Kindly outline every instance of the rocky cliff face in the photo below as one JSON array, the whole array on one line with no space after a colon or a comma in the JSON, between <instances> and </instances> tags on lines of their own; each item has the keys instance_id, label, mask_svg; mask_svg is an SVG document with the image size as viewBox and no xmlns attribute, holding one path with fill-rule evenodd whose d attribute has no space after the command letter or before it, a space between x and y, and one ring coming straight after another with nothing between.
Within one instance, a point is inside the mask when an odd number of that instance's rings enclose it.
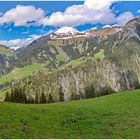
<instances>
[{"instance_id":1,"label":"rocky cliff face","mask_svg":"<svg viewBox=\"0 0 140 140\"><path fill-rule=\"evenodd\" d=\"M110 61L106 59L101 59L97 65L94 61L90 60L78 67L65 69L66 70L61 70L55 73L50 74L46 74L43 72L39 72L35 75L25 79L21 81L15 81L17 82L13 85L15 88L15 85L20 85L21 88L25 86L25 91L28 97L29 96L35 97L35 94L39 94L43 91L46 95L47 97L50 93L56 101L59 101L59 90L60 86L62 86L64 94L65 94L65 100L78 99L82 98L86 98L92 95L86 95L88 94L88 90L93 90L89 92L92 92L93 96L99 96L103 94L109 94L113 92L116 92L130 89L134 89L139 87L139 79L140 73L137 75L133 70L125 68L126 67L119 67L114 64L110 63ZM138 69L137 70L140 72Z\"/></svg>"}]
</instances>

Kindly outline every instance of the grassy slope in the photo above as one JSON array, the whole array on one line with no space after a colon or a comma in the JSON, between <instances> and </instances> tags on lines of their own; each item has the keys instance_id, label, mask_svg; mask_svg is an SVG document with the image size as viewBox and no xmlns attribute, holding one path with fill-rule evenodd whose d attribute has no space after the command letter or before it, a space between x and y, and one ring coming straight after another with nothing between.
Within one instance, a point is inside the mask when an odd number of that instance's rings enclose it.
<instances>
[{"instance_id":1,"label":"grassy slope","mask_svg":"<svg viewBox=\"0 0 140 140\"><path fill-rule=\"evenodd\" d=\"M4 47L0 47L0 51L1 49L0 54L2 54L8 56L12 56L14 53L14 51L10 49Z\"/></svg>"},{"instance_id":2,"label":"grassy slope","mask_svg":"<svg viewBox=\"0 0 140 140\"><path fill-rule=\"evenodd\" d=\"M95 99L91 99L78 101L74 101L66 103L58 103L42 105L29 105L6 103L0 103L0 111L1 109L0 116L0 138L139 138L140 136L140 90L136 90L134 91L129 91L125 93L118 93L103 97L99 97Z\"/></svg>"},{"instance_id":3,"label":"grassy slope","mask_svg":"<svg viewBox=\"0 0 140 140\"><path fill-rule=\"evenodd\" d=\"M34 64L25 66L21 68L17 68L15 69L11 72L7 74L0 78L0 84L4 83L17 79L25 77L31 75L32 73L41 69L47 64L43 63L45 64L41 63L43 64Z\"/></svg>"},{"instance_id":4,"label":"grassy slope","mask_svg":"<svg viewBox=\"0 0 140 140\"><path fill-rule=\"evenodd\" d=\"M81 57L77 59L69 61L68 63L63 66L63 68L71 67L75 67L80 65L84 63L88 60L90 59L91 60L95 61L96 63L96 61L105 57L104 54L104 50L99 50L101 51L97 53L92 56Z\"/></svg>"}]
</instances>

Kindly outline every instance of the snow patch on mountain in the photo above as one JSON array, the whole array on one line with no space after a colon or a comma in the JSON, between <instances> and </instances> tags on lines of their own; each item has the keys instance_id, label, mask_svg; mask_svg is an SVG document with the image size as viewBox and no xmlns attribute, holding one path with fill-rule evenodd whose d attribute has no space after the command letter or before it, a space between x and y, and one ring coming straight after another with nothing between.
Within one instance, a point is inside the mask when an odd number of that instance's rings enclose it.
<instances>
[{"instance_id":1,"label":"snow patch on mountain","mask_svg":"<svg viewBox=\"0 0 140 140\"><path fill-rule=\"evenodd\" d=\"M61 28L60 28L54 32L54 34L59 35L74 35L80 32L74 28L70 27L63 27Z\"/></svg>"}]
</instances>

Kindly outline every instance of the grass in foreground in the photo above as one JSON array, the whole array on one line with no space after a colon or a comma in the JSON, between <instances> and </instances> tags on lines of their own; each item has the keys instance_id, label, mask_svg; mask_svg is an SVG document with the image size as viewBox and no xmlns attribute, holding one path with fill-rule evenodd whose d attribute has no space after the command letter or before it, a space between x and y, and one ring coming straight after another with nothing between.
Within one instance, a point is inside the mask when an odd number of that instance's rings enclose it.
<instances>
[{"instance_id":1,"label":"grass in foreground","mask_svg":"<svg viewBox=\"0 0 140 140\"><path fill-rule=\"evenodd\" d=\"M129 91L125 93L118 93L107 96L95 98L96 99L91 99L78 101L74 101L65 103L59 103L40 105L30 105L7 103L0 103L0 138L140 138L140 90L136 90L134 91Z\"/></svg>"}]
</instances>

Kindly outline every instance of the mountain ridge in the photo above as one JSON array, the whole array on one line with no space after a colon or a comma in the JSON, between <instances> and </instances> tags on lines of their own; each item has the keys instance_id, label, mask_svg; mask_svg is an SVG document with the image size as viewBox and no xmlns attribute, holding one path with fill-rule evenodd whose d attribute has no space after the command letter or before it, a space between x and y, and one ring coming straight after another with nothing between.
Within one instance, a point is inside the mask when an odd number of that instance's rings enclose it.
<instances>
[{"instance_id":1,"label":"mountain ridge","mask_svg":"<svg viewBox=\"0 0 140 140\"><path fill-rule=\"evenodd\" d=\"M67 39L60 39L62 40L55 39L51 39L49 35L42 37L22 50L16 54L18 62L15 62L19 65L22 66L35 63L43 63L47 60L47 64L44 70L40 70L33 75L13 82L12 84L12 88L16 88L18 84L18 88L24 88L25 93L28 98L35 98L36 94L40 95L43 91L47 99L51 93L51 95L55 101L59 101L59 89L61 86L65 94L64 95L64 100L69 100L87 98L92 97L99 96L103 94L109 94L115 92L131 89L140 88L140 71L139 67L140 59L140 49L139 51L140 44L139 39L140 25L139 18L130 21L121 30L121 27L113 27L113 32L111 28L106 28L99 30L94 30L94 33L97 32L97 35L93 35L89 37L79 37ZM98 34L99 31L102 34Z\"/></svg>"}]
</instances>

